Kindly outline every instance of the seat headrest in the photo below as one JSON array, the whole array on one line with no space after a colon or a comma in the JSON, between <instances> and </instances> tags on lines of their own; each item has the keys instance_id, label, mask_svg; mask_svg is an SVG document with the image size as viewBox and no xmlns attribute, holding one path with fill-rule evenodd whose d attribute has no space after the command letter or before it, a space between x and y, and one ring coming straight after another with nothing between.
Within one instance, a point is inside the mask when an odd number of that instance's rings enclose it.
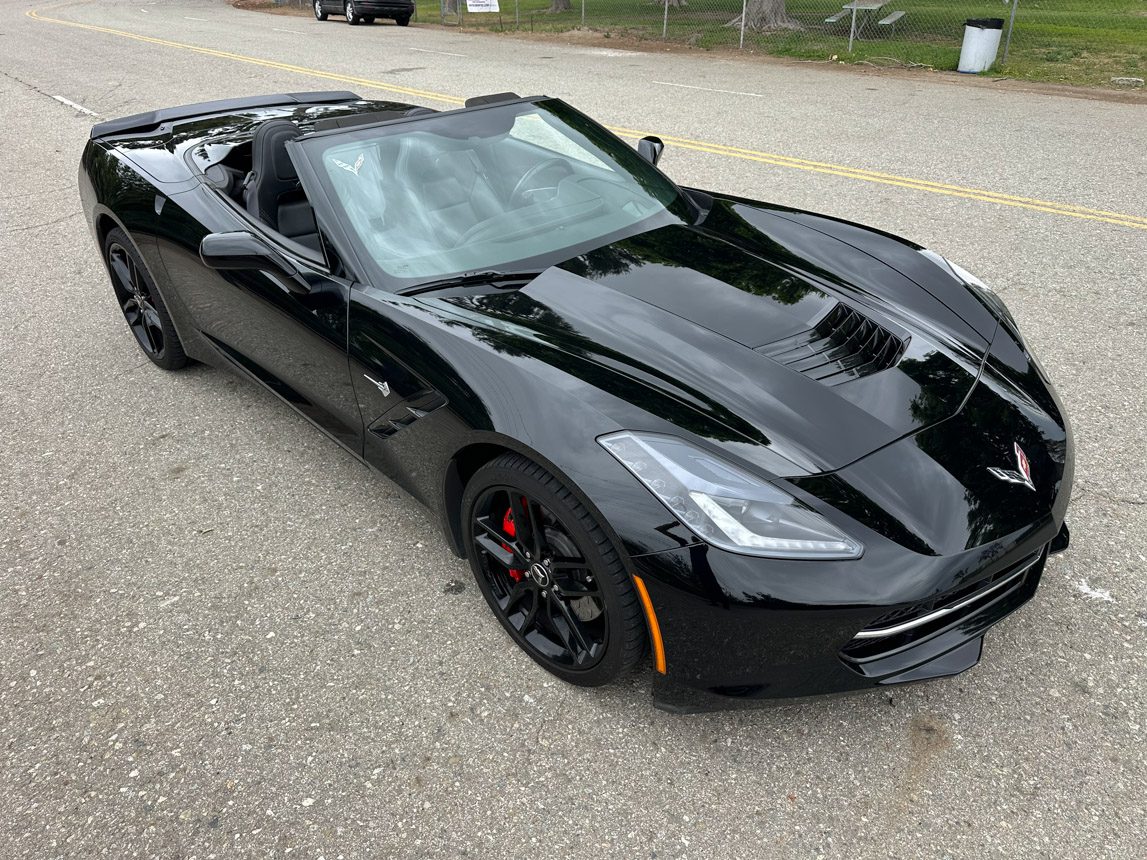
<instances>
[{"instance_id":1,"label":"seat headrest","mask_svg":"<svg viewBox=\"0 0 1147 860\"><path fill-rule=\"evenodd\" d=\"M281 121L271 121L258 129L254 143L255 150L254 155L257 170L260 154L269 165L275 177L281 180L297 179L297 173L286 149L286 143L301 136L301 130L291 122L285 120Z\"/></svg>"},{"instance_id":2,"label":"seat headrest","mask_svg":"<svg viewBox=\"0 0 1147 860\"><path fill-rule=\"evenodd\" d=\"M285 147L287 142L301 136L302 132L295 124L287 120L271 120L260 125L255 134L252 145L252 170L245 183L244 198L247 210L257 218L277 229L277 206L282 195L298 187L298 176Z\"/></svg>"}]
</instances>

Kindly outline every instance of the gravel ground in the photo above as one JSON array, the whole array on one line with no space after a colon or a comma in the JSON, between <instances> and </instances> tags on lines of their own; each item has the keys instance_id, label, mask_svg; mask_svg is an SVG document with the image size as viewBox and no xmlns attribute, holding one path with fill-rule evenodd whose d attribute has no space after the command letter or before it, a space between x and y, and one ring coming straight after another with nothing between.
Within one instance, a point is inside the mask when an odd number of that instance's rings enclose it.
<instances>
[{"instance_id":1,"label":"gravel ground","mask_svg":"<svg viewBox=\"0 0 1147 860\"><path fill-rule=\"evenodd\" d=\"M441 108L445 98L505 90L557 94L607 123L812 161L1145 217L1144 106L966 85L930 76L847 74L817 66L634 52L392 26L356 27L240 11L206 0L65 3L40 14L146 36L158 42L27 18L26 3L0 0L0 259L7 274L0 310L0 857L822 857L1142 858L1147 790L1145 657L1147 637L1144 357L1147 230L728 154L671 146L662 165L682 182L819 210L905 234L954 258L998 287L1056 380L1076 428L1078 458L1072 551L1052 562L1036 599L989 635L983 665L958 678L873 694L741 712L674 718L650 707L648 673L598 692L561 686L511 646L427 512L267 395L217 370L164 374L142 359L121 320L77 204L75 167L92 118L54 99L58 95L105 117L209 98L343 86L308 69L419 91L406 100Z\"/></svg>"}]
</instances>

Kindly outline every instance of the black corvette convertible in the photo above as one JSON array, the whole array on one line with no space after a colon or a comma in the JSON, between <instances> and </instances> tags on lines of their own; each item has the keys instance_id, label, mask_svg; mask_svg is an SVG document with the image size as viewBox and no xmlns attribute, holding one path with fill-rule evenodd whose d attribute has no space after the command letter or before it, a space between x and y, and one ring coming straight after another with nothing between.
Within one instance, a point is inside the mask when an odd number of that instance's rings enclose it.
<instances>
[{"instance_id":1,"label":"black corvette convertible","mask_svg":"<svg viewBox=\"0 0 1147 860\"><path fill-rule=\"evenodd\" d=\"M647 137L634 149L559 99L499 94L443 112L334 92L279 95L171 108L97 124L82 158L82 202L131 333L154 364L173 371L193 359L234 370L273 391L345 447L439 513L448 545L468 561L489 606L512 638L545 669L577 685L606 683L650 656L659 706L685 709L752 699L813 695L952 675L978 662L984 632L1034 595L1049 553L1065 549L1073 460L1068 422L1051 384L1000 299L974 276L935 253L884 233L821 215L676 185L656 168L663 144Z\"/></svg>"}]
</instances>

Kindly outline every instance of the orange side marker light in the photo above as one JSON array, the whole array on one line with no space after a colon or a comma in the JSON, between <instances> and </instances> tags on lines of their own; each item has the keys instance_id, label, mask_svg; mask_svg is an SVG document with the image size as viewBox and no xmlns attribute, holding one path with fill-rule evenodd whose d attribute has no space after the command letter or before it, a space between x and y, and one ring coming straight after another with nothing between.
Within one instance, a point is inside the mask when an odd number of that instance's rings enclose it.
<instances>
[{"instance_id":1,"label":"orange side marker light","mask_svg":"<svg viewBox=\"0 0 1147 860\"><path fill-rule=\"evenodd\" d=\"M651 636L655 669L662 674L666 674L666 661L662 637L659 625L649 594L643 581L639 576L634 575L633 579L637 588L639 597L643 605Z\"/></svg>"}]
</instances>

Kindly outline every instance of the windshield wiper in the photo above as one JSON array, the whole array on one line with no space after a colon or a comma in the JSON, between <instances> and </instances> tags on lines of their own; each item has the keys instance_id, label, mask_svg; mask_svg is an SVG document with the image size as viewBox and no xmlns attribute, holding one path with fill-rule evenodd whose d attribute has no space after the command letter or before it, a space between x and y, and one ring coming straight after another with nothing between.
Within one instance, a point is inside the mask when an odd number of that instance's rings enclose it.
<instances>
[{"instance_id":1,"label":"windshield wiper","mask_svg":"<svg viewBox=\"0 0 1147 860\"><path fill-rule=\"evenodd\" d=\"M515 272L511 271L479 270L462 273L445 278L433 280L400 291L401 295L410 296L443 289L473 285L489 284L499 287L503 285L515 282L530 281L543 273L536 271Z\"/></svg>"}]
</instances>

